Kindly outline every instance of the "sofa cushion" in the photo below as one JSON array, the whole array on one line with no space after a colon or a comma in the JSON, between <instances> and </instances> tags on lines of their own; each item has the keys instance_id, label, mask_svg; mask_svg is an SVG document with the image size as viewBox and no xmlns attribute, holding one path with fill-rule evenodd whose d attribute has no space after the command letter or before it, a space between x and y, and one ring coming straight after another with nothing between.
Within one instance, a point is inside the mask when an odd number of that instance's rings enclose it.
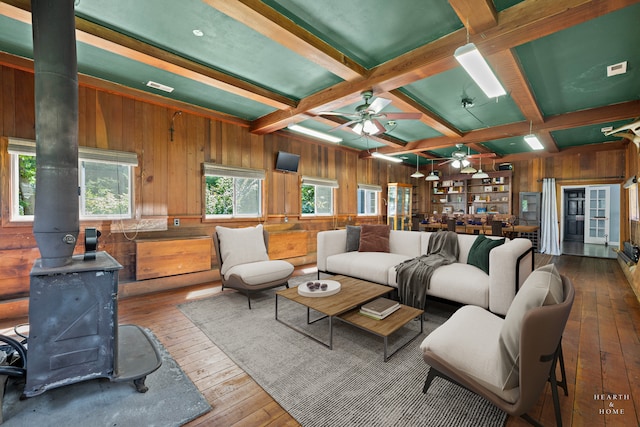
<instances>
[{"instance_id":1,"label":"sofa cushion","mask_svg":"<svg viewBox=\"0 0 640 427\"><path fill-rule=\"evenodd\" d=\"M564 298L562 280L554 264L550 264L539 268L532 272L519 290L507 312L500 333L499 339L501 351L502 369L502 386L505 391L519 385L519 367L520 337L524 316L530 309L562 302Z\"/></svg>"},{"instance_id":2,"label":"sofa cushion","mask_svg":"<svg viewBox=\"0 0 640 427\"><path fill-rule=\"evenodd\" d=\"M345 275L358 278L369 281L386 285L388 284L389 271L394 270L393 279L395 284L395 266L411 257L404 255L390 253L374 252L348 252L327 257L327 271L332 273Z\"/></svg>"},{"instance_id":3,"label":"sofa cushion","mask_svg":"<svg viewBox=\"0 0 640 427\"><path fill-rule=\"evenodd\" d=\"M225 279L229 279L234 274L239 276L247 285L261 285L269 282L287 279L293 272L294 266L286 261L278 260L271 260L237 265L229 269L225 275Z\"/></svg>"},{"instance_id":4,"label":"sofa cushion","mask_svg":"<svg viewBox=\"0 0 640 427\"><path fill-rule=\"evenodd\" d=\"M504 238L498 239L489 239L484 235L478 235L474 243L470 249L467 258L467 263L475 266L481 269L486 273L489 274L489 252L497 246L504 244L505 240Z\"/></svg>"},{"instance_id":5,"label":"sofa cushion","mask_svg":"<svg viewBox=\"0 0 640 427\"><path fill-rule=\"evenodd\" d=\"M499 379L501 368L499 362L500 351L498 342L499 332L503 322L501 318L479 307L468 305L460 308L443 324L438 327L425 338L420 346L423 356L436 357L462 374L472 377L505 400L512 403L516 401L519 395L518 389L503 391ZM430 362L425 357L425 361Z\"/></svg>"},{"instance_id":6,"label":"sofa cushion","mask_svg":"<svg viewBox=\"0 0 640 427\"><path fill-rule=\"evenodd\" d=\"M359 247L361 227L357 226L347 225L346 228L346 234L347 238L346 243L346 252L358 251Z\"/></svg>"},{"instance_id":7,"label":"sofa cushion","mask_svg":"<svg viewBox=\"0 0 640 427\"><path fill-rule=\"evenodd\" d=\"M236 228L230 228L217 225L216 230L220 243L220 255L222 262L220 273L225 276L228 270L237 265L254 262L269 260L263 234L263 226L260 224L254 227Z\"/></svg>"},{"instance_id":8,"label":"sofa cushion","mask_svg":"<svg viewBox=\"0 0 640 427\"><path fill-rule=\"evenodd\" d=\"M361 225L359 251L362 252L390 252L389 239L390 228L388 225L370 224L365 224Z\"/></svg>"},{"instance_id":9,"label":"sofa cushion","mask_svg":"<svg viewBox=\"0 0 640 427\"><path fill-rule=\"evenodd\" d=\"M464 304L471 304L488 309L489 299L490 277L481 270L474 266L468 264L458 263L438 267L433 273L427 295L446 299Z\"/></svg>"}]
</instances>

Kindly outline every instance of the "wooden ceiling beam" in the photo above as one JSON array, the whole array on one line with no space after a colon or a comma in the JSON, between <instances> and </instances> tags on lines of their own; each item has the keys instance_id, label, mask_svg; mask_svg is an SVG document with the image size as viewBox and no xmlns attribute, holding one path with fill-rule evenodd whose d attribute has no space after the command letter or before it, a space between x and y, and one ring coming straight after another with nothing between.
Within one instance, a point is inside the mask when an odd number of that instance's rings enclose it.
<instances>
[{"instance_id":1,"label":"wooden ceiling beam","mask_svg":"<svg viewBox=\"0 0 640 427\"><path fill-rule=\"evenodd\" d=\"M449 0L449 3L465 26L471 34L475 34L480 33L498 24L497 12L491 0Z\"/></svg>"},{"instance_id":2,"label":"wooden ceiling beam","mask_svg":"<svg viewBox=\"0 0 640 427\"><path fill-rule=\"evenodd\" d=\"M265 4L258 0L202 0L207 4L230 17L317 64L334 74L348 81L359 78L367 74L366 69L330 45Z\"/></svg>"},{"instance_id":3,"label":"wooden ceiling beam","mask_svg":"<svg viewBox=\"0 0 640 427\"><path fill-rule=\"evenodd\" d=\"M528 83L521 65L511 48L494 54L487 58L488 61L492 66L498 78L505 87L509 88L509 95L513 100L527 120L537 124L544 122L544 116L538 105L534 95Z\"/></svg>"},{"instance_id":4,"label":"wooden ceiling beam","mask_svg":"<svg viewBox=\"0 0 640 427\"><path fill-rule=\"evenodd\" d=\"M570 156L593 152L616 150L624 150L627 148L628 142L624 141L613 141L613 142L575 146L567 148L555 153L540 151L507 155L500 160L505 163L518 161L529 160L533 158L542 158L555 157L559 155L563 155Z\"/></svg>"},{"instance_id":5,"label":"wooden ceiling beam","mask_svg":"<svg viewBox=\"0 0 640 427\"><path fill-rule=\"evenodd\" d=\"M422 114L420 121L430 127L446 136L453 137L458 137L462 136L462 132L449 123L441 117L426 108L404 93L398 90L392 90L382 95L391 100L394 107L404 111L419 112Z\"/></svg>"},{"instance_id":6,"label":"wooden ceiling beam","mask_svg":"<svg viewBox=\"0 0 640 427\"><path fill-rule=\"evenodd\" d=\"M237 78L145 43L125 35L78 17L76 17L76 37L78 41L121 56L192 80L279 109L286 109L296 106L296 101L256 85ZM31 25L30 1L21 0L3 0L0 4L0 14Z\"/></svg>"},{"instance_id":7,"label":"wooden ceiling beam","mask_svg":"<svg viewBox=\"0 0 640 427\"><path fill-rule=\"evenodd\" d=\"M596 124L605 123L634 118L640 115L640 99L617 104L547 117L545 122L534 127L534 133L536 134ZM401 154L449 147L459 143L470 144L526 135L530 133L530 122L518 122L505 125L471 131L456 139L445 137L439 137L410 142L400 149L392 149L388 147L384 147L379 150L385 154ZM547 141L549 151L553 153L558 151Z\"/></svg>"}]
</instances>

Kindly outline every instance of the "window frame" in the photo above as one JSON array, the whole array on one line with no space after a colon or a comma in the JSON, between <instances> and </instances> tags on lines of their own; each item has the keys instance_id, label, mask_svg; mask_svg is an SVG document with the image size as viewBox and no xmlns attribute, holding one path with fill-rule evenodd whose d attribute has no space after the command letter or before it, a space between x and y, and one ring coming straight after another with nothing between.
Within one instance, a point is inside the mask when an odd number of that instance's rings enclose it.
<instances>
[{"instance_id":1,"label":"window frame","mask_svg":"<svg viewBox=\"0 0 640 427\"><path fill-rule=\"evenodd\" d=\"M380 215L380 194L382 191L382 187L378 185L370 184L363 184L359 183L356 190L357 198L357 216L366 217L376 216ZM375 213L368 213L366 212L368 204L365 203L365 212L361 213L359 207L360 209L360 193L362 190L364 193L364 198L366 203L367 198L367 194L375 194Z\"/></svg>"},{"instance_id":2,"label":"window frame","mask_svg":"<svg viewBox=\"0 0 640 427\"><path fill-rule=\"evenodd\" d=\"M329 217L335 215L335 193L334 189L339 188L338 180L331 179L303 176L301 181L300 190L300 213L301 217L309 218L314 217ZM302 198L303 192L302 190L304 186L310 186L314 187L314 213L302 213ZM318 188L329 189L330 193L330 212L326 213L317 213L317 200Z\"/></svg>"},{"instance_id":3,"label":"window frame","mask_svg":"<svg viewBox=\"0 0 640 427\"><path fill-rule=\"evenodd\" d=\"M259 219L263 217L264 213L264 200L263 193L266 174L264 170L245 168L209 163L203 163L203 205L203 220L246 219ZM207 208L207 189L206 178L208 177L231 178L233 187L232 202L233 214L209 214L206 212ZM237 179L256 179L258 184L257 195L257 203L258 213L240 214L236 214L237 198L236 191Z\"/></svg>"},{"instance_id":4,"label":"window frame","mask_svg":"<svg viewBox=\"0 0 640 427\"><path fill-rule=\"evenodd\" d=\"M84 180L85 176L82 170L82 162L105 163L110 163L120 166L127 167L129 184L128 199L128 212L124 214L90 215L83 214L82 210L84 194L79 195L79 220L87 221L100 220L120 220L133 218L135 210L135 176L133 168L138 166L138 157L137 153L78 146L78 188L85 188ZM9 180L10 190L10 223L32 223L35 215L19 215L19 156L36 156L36 141L16 138L9 138L7 148L10 165L10 176Z\"/></svg>"}]
</instances>

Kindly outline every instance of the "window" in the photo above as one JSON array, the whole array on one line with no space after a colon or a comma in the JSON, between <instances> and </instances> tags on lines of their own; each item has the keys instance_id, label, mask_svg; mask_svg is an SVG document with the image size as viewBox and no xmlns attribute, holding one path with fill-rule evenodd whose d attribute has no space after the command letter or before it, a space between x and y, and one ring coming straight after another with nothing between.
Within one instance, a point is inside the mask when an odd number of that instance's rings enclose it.
<instances>
[{"instance_id":1,"label":"window","mask_svg":"<svg viewBox=\"0 0 640 427\"><path fill-rule=\"evenodd\" d=\"M338 182L334 180L319 178L303 177L301 191L302 215L333 215L333 189L338 187Z\"/></svg>"},{"instance_id":2,"label":"window","mask_svg":"<svg viewBox=\"0 0 640 427\"><path fill-rule=\"evenodd\" d=\"M365 184L358 184L357 197L357 211L358 215L366 215L373 216L378 215L379 195L382 191L381 186Z\"/></svg>"},{"instance_id":3,"label":"window","mask_svg":"<svg viewBox=\"0 0 640 427\"><path fill-rule=\"evenodd\" d=\"M240 168L205 163L203 167L205 178L205 218L260 217L262 201L262 182L265 176L264 171L260 170Z\"/></svg>"},{"instance_id":4,"label":"window","mask_svg":"<svg viewBox=\"0 0 640 427\"><path fill-rule=\"evenodd\" d=\"M137 166L137 155L133 153L84 147L79 147L78 152L79 164L78 175L80 191L80 207L79 218L84 219L109 219L132 218L133 195L132 186L132 167ZM36 157L35 142L10 138L8 150L11 158L11 202L12 206L11 215L11 221L32 221L35 212L36 174Z\"/></svg>"}]
</instances>

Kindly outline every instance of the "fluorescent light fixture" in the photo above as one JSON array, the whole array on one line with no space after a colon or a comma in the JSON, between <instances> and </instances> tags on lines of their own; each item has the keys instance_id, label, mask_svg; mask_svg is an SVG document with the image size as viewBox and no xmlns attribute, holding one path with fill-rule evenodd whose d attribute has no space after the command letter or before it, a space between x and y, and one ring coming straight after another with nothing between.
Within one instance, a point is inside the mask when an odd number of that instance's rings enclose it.
<instances>
[{"instance_id":1,"label":"fluorescent light fixture","mask_svg":"<svg viewBox=\"0 0 640 427\"><path fill-rule=\"evenodd\" d=\"M538 139L536 135L532 134L531 134L524 136L524 139L533 150L540 150L544 149L544 147Z\"/></svg>"},{"instance_id":2,"label":"fluorescent light fixture","mask_svg":"<svg viewBox=\"0 0 640 427\"><path fill-rule=\"evenodd\" d=\"M397 163L401 163L403 161L400 158L386 155L376 151L372 153L371 152L372 157L389 161Z\"/></svg>"},{"instance_id":3,"label":"fluorescent light fixture","mask_svg":"<svg viewBox=\"0 0 640 427\"><path fill-rule=\"evenodd\" d=\"M492 71L486 61L473 43L469 43L456 49L454 56L476 83L483 91L487 97L492 98L507 94L505 90Z\"/></svg>"},{"instance_id":4,"label":"fluorescent light fixture","mask_svg":"<svg viewBox=\"0 0 640 427\"><path fill-rule=\"evenodd\" d=\"M334 143L338 143L342 141L342 138L334 136L302 126L296 124L288 125L288 129L303 134L320 139L330 142Z\"/></svg>"},{"instance_id":5,"label":"fluorescent light fixture","mask_svg":"<svg viewBox=\"0 0 640 427\"><path fill-rule=\"evenodd\" d=\"M165 85L152 81L148 81L146 85L146 86L160 90L170 93L174 90L174 88L169 86Z\"/></svg>"}]
</instances>

